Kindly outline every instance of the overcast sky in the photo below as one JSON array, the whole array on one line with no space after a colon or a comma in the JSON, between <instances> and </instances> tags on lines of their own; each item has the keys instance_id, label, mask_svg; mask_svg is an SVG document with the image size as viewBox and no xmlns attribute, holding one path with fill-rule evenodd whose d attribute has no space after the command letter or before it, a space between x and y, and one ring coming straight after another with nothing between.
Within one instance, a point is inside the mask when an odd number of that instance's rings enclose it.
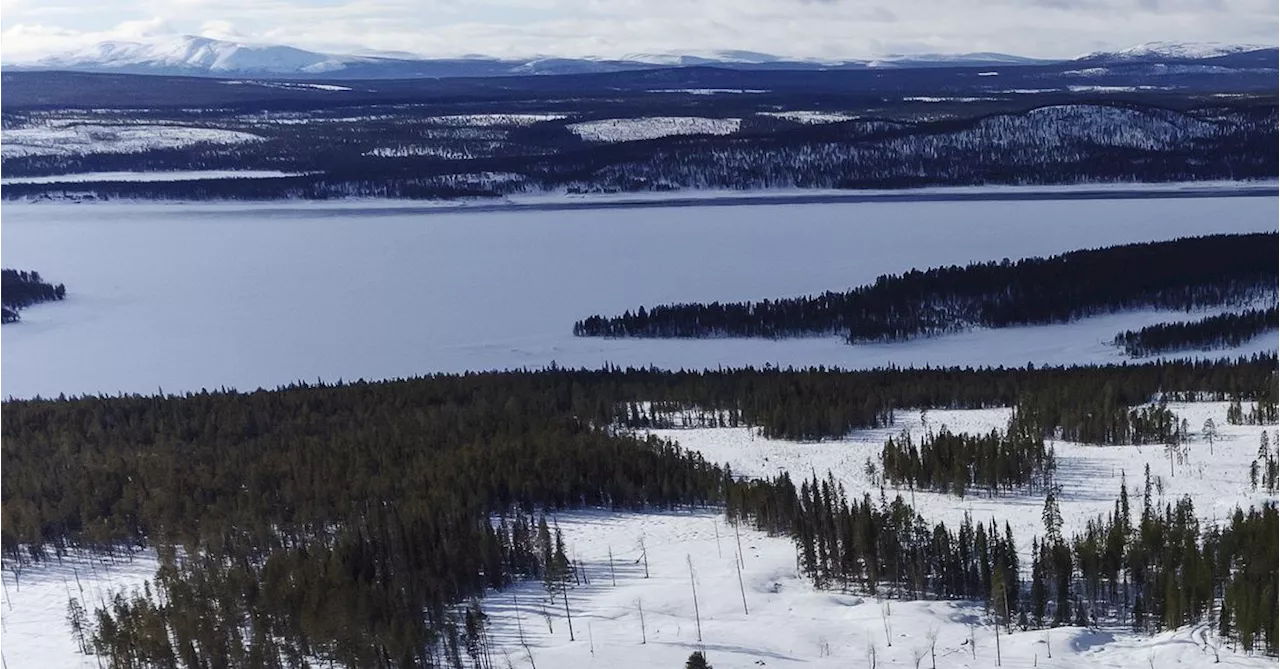
<instances>
[{"instance_id":1,"label":"overcast sky","mask_svg":"<svg viewBox=\"0 0 1280 669\"><path fill-rule=\"evenodd\" d=\"M363 48L435 56L482 54L497 56L555 55L616 57L636 53L702 52L721 49L741 49L795 57L862 58L905 53L994 51L1041 57L1069 57L1096 50L1123 47L1150 41L1177 41L1275 44L1279 25L1275 0L756 0L0 0L0 51L5 62L18 62L84 47L105 40L148 41L184 34L288 45L321 51L352 52Z\"/></svg>"}]
</instances>

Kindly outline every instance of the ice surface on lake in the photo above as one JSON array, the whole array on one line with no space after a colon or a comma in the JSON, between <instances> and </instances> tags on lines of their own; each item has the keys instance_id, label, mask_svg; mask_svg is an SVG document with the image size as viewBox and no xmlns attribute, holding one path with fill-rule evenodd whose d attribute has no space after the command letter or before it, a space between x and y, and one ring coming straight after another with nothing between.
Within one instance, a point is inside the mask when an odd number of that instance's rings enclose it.
<instances>
[{"instance_id":1,"label":"ice surface on lake","mask_svg":"<svg viewBox=\"0 0 1280 669\"><path fill-rule=\"evenodd\" d=\"M756 300L844 289L914 267L1051 254L1079 248L1219 232L1275 231L1275 197L1240 198L868 203L556 211L440 212L413 215L354 209L275 210L242 205L3 205L3 266L33 270L68 287L67 301L25 309L22 323L3 326L2 394L12 396L271 387L296 381L402 377L427 373L543 366L655 365L671 369L734 366L1022 365L1121 361L1119 352L1106 344L1120 330L1194 314L1141 313L1101 317L1066 325L972 332L902 344L849 346L834 338L787 340L610 340L572 337L572 323L582 317L668 302ZM1247 344L1243 351L1276 350L1274 335Z\"/></svg>"}]
</instances>

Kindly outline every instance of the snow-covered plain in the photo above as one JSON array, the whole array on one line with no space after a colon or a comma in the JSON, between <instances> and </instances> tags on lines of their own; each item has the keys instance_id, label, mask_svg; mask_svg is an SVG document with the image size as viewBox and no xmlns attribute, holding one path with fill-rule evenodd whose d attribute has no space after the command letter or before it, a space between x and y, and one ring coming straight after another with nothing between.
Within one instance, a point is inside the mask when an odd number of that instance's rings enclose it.
<instances>
[{"instance_id":1,"label":"snow-covered plain","mask_svg":"<svg viewBox=\"0 0 1280 669\"><path fill-rule=\"evenodd\" d=\"M105 153L134 153L152 150L179 148L199 143L226 144L261 141L265 138L250 133L220 129L158 124L107 124L76 123L47 127L18 128L6 130L0 136L0 155L4 158L51 155L81 155Z\"/></svg>"},{"instance_id":2,"label":"snow-covered plain","mask_svg":"<svg viewBox=\"0 0 1280 669\"><path fill-rule=\"evenodd\" d=\"M807 110L797 110L795 111L769 112L760 112L756 115L783 119L802 124L821 124L839 122L855 119L859 116L845 112L830 112Z\"/></svg>"},{"instance_id":3,"label":"snow-covered plain","mask_svg":"<svg viewBox=\"0 0 1280 669\"><path fill-rule=\"evenodd\" d=\"M644 117L642 118L622 118L587 121L568 125L567 128L585 140L596 142L621 142L643 140L678 135L728 135L738 131L742 120L738 118L673 117Z\"/></svg>"},{"instance_id":4,"label":"snow-covered plain","mask_svg":"<svg viewBox=\"0 0 1280 669\"><path fill-rule=\"evenodd\" d=\"M1275 230L1274 197L1050 201L914 202L543 211L388 213L375 208L267 208L242 205L3 205L3 266L37 271L68 286L67 301L25 309L22 323L3 326L2 393L15 396L271 387L300 380L377 379L440 372L528 367L628 365L688 368L753 365L866 367L884 365L1008 365L1120 361L1120 352L1106 344L1120 330L1191 314L1136 313L1089 319L1065 325L971 332L902 344L849 346L834 338L783 340L612 340L572 337L571 326L579 317L677 301L751 300L843 289L914 267L1051 254L1079 248L1209 233ZM1277 350L1275 337L1263 337L1243 347L1244 352Z\"/></svg>"},{"instance_id":5,"label":"snow-covered plain","mask_svg":"<svg viewBox=\"0 0 1280 669\"><path fill-rule=\"evenodd\" d=\"M301 174L271 170L190 170L184 171L141 172L95 172L26 177L12 177L0 178L0 186L12 184L83 183L110 182L148 182L181 181L211 179L249 179L297 176Z\"/></svg>"}]
</instances>

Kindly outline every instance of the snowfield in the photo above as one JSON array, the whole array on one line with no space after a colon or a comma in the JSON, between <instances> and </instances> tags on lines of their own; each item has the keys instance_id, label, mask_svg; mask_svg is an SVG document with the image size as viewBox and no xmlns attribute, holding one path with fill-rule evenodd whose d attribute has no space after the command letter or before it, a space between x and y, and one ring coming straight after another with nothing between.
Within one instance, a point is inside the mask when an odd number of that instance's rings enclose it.
<instances>
[{"instance_id":1,"label":"snowfield","mask_svg":"<svg viewBox=\"0 0 1280 669\"><path fill-rule=\"evenodd\" d=\"M621 142L642 140L679 135L726 135L738 132L742 119L734 118L675 117L646 117L597 120L571 124L566 127L584 140L596 142Z\"/></svg>"},{"instance_id":2,"label":"snowfield","mask_svg":"<svg viewBox=\"0 0 1280 669\"><path fill-rule=\"evenodd\" d=\"M801 110L797 111L769 112L760 112L756 115L783 119L804 124L821 124L839 122L857 119L857 115L841 112L829 112Z\"/></svg>"},{"instance_id":3,"label":"snowfield","mask_svg":"<svg viewBox=\"0 0 1280 669\"><path fill-rule=\"evenodd\" d=\"M26 156L56 155L60 156L105 153L136 153L159 149L174 149L201 143L224 144L264 141L263 137L246 132L175 125L152 124L120 125L76 123L51 127L34 127L5 130L0 138L0 157L7 158Z\"/></svg>"},{"instance_id":4,"label":"snowfield","mask_svg":"<svg viewBox=\"0 0 1280 669\"><path fill-rule=\"evenodd\" d=\"M1056 481L1061 487L1062 532L1065 537L1084 530L1086 522L1113 511L1125 474L1132 504L1141 508L1145 466L1150 465L1155 499L1160 507L1189 495L1194 500L1197 514L1207 524L1226 517L1237 507L1247 508L1275 498L1250 487L1247 470L1257 455L1262 427L1229 425L1226 420L1227 402L1172 404L1168 407L1192 428L1189 458L1171 463L1163 445L1111 446L1051 441L1058 463ZM683 447L700 452L711 462L729 463L737 475L766 478L787 471L798 486L801 480L832 473L853 500L868 494L878 500L881 488L864 471L868 458L880 470L880 454L885 440L907 429L918 440L927 430L937 432L944 426L953 433L984 434L1007 427L1010 408L984 410L927 410L924 424L918 411L897 412L898 424L891 428L857 431L844 439L805 444L757 436L752 428L652 430L652 434L678 441ZM1022 566L1029 571L1031 538L1044 532L1041 517L1045 495L1020 492L991 495L976 489L961 498L949 494L909 490L888 484L883 488L889 500L899 494L931 522L942 521L955 530L968 512L975 522L1008 521L1018 542ZM1220 435L1211 450L1200 431L1207 418L1213 419ZM1275 426L1265 427L1272 444L1276 442Z\"/></svg>"},{"instance_id":5,"label":"snowfield","mask_svg":"<svg viewBox=\"0 0 1280 669\"><path fill-rule=\"evenodd\" d=\"M1219 232L1273 231L1276 201L1273 197L1234 198L862 203L537 211L438 211L411 213L377 207L229 204L3 205L3 265L34 270L69 287L66 301L25 309L22 323L3 326L3 396L198 390L223 386L247 390L304 380L375 379L429 373L545 366L596 367L606 364L699 369L732 366L1024 365L1122 361L1121 353L1107 343L1121 330L1199 314L1140 312L1087 319L1070 324L970 332L900 344L849 346L834 338L783 340L613 340L572 337L575 319L661 303L786 297L848 288L915 267L1058 253L1079 248ZM1276 337L1263 336L1235 352L1276 351Z\"/></svg>"},{"instance_id":6,"label":"snowfield","mask_svg":"<svg viewBox=\"0 0 1280 669\"><path fill-rule=\"evenodd\" d=\"M119 182L123 181L140 182L184 181L210 179L250 179L298 176L304 173L269 170L193 170L187 171L153 172L103 172L79 173L29 177L14 177L0 178L0 186L12 184Z\"/></svg>"},{"instance_id":7,"label":"snowfield","mask_svg":"<svg viewBox=\"0 0 1280 669\"><path fill-rule=\"evenodd\" d=\"M552 113L513 113L509 114L488 114L450 115L426 117L422 121L449 126L483 127L496 126L526 126L545 121L559 120L567 118L568 114Z\"/></svg>"}]
</instances>

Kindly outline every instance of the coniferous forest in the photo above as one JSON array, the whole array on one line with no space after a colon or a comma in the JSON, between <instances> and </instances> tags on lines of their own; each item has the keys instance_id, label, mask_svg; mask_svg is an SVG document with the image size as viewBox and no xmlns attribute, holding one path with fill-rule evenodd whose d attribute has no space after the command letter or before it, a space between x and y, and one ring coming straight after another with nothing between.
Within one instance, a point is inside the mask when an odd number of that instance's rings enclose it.
<instances>
[{"instance_id":1,"label":"coniferous forest","mask_svg":"<svg viewBox=\"0 0 1280 669\"><path fill-rule=\"evenodd\" d=\"M1261 297L1274 298L1280 267L1274 249L1278 238L1274 232L1242 235L1217 235L1076 251L1047 258L993 261L882 276L874 283L845 292L745 303L674 304L643 307L612 317L593 315L573 324L576 336L673 338L732 337L780 338L839 334L851 343L900 341L982 327L994 328L1067 322L1087 316L1146 308L1181 310L1247 303ZM1250 327L1246 321L1227 321L1214 327Z\"/></svg>"},{"instance_id":2,"label":"coniferous forest","mask_svg":"<svg viewBox=\"0 0 1280 669\"><path fill-rule=\"evenodd\" d=\"M860 424L892 425L895 413L913 407L977 407L1018 404L1008 433L969 441L936 434L914 452L903 472L924 487L955 485L1008 489L1052 474L1051 456L1041 451L1045 434L1099 434L1120 438L1182 429L1155 405L1133 409L1153 399L1233 399L1256 415L1275 415L1276 358L1084 368L873 370L864 372L749 370L699 373L609 369L469 374L387 382L285 387L272 391L43 399L5 402L3 414L3 553L20 581L22 564L59 559L73 550L125 556L145 546L157 549L162 565L153 587L75 613L89 645L115 667L295 666L305 658L351 667L464 666L488 645L476 599L521 579L541 579L553 597L581 578L548 512L570 508L653 509L715 505L728 516L795 539L802 571L819 585L905 598L982 598L1007 622L1027 616L1029 625L1111 616L1145 630L1163 629L1216 610L1219 627L1242 647L1275 653L1275 508L1239 512L1225 527L1202 533L1190 508L1142 510L1142 521L1127 531L1113 529L1127 514L1100 525L1108 541L1105 559L1095 555L1095 539L1057 537L1052 487L1045 507L1046 533L1028 584L1020 573L1011 528L981 523L929 526L903 499L849 499L834 480L747 480L663 440L637 437L625 426L676 420L738 422L778 435L837 436ZM1124 407L1095 425L1091 396ZM1183 592L1168 585L1194 576L1197 590Z\"/></svg>"},{"instance_id":3,"label":"coniferous forest","mask_svg":"<svg viewBox=\"0 0 1280 669\"><path fill-rule=\"evenodd\" d=\"M0 273L0 292L3 296L2 323L16 322L20 319L19 310L43 302L65 299L66 291L64 284L52 284L45 282L37 271L22 271L4 268Z\"/></svg>"}]
</instances>

